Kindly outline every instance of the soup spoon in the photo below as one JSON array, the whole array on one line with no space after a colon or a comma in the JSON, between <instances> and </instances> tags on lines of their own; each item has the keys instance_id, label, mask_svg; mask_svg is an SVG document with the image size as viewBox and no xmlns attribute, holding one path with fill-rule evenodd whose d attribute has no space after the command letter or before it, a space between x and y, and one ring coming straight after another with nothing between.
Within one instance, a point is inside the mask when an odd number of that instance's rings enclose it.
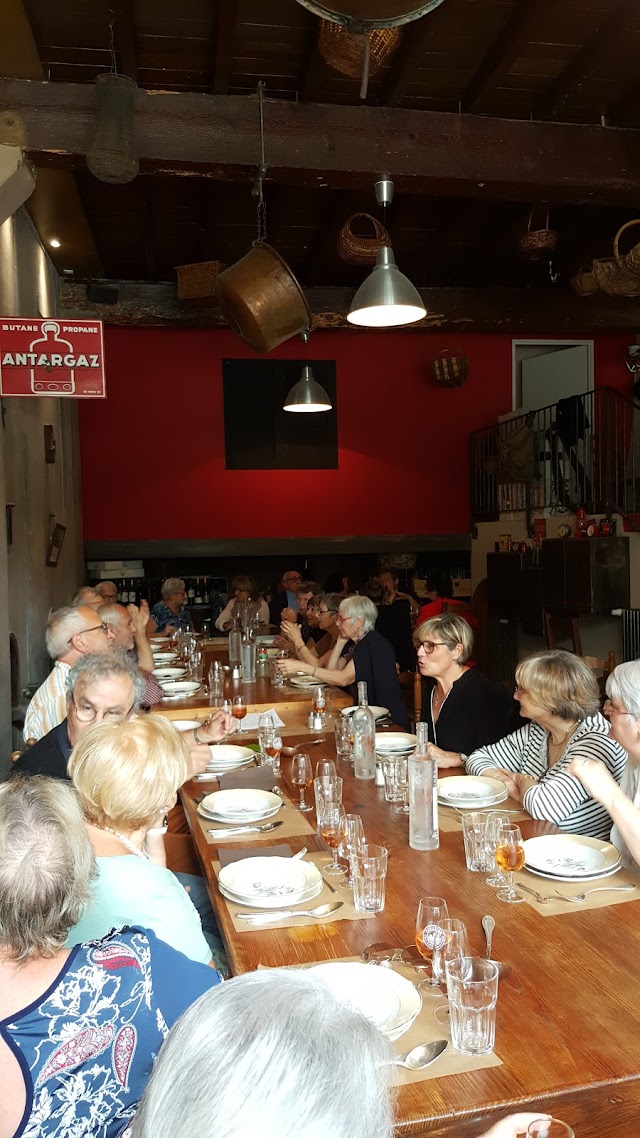
<instances>
[{"instance_id":1,"label":"soup spoon","mask_svg":"<svg viewBox=\"0 0 640 1138\"><path fill-rule=\"evenodd\" d=\"M438 1058L446 1048L448 1044L448 1040L440 1039L416 1046L407 1052L394 1058L391 1062L402 1066L412 1071L418 1071L423 1069Z\"/></svg>"},{"instance_id":2,"label":"soup spoon","mask_svg":"<svg viewBox=\"0 0 640 1138\"><path fill-rule=\"evenodd\" d=\"M317 919L321 919L338 911L345 904L341 901L322 904L312 909L303 910L285 909L269 912L253 913L235 912L236 918L245 920L250 923L255 924L265 922L270 923L275 920L301 916L305 916Z\"/></svg>"}]
</instances>

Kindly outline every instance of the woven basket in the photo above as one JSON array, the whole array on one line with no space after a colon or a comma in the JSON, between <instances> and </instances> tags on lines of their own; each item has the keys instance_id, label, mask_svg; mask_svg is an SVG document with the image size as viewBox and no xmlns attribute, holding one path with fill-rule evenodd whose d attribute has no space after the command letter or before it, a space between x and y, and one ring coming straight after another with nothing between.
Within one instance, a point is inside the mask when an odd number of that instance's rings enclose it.
<instances>
[{"instance_id":1,"label":"woven basket","mask_svg":"<svg viewBox=\"0 0 640 1138\"><path fill-rule=\"evenodd\" d=\"M549 206L546 207L546 220L544 228L532 229L534 206L532 205L529 216L527 232L521 236L518 242L518 247L523 256L531 260L536 260L550 255L555 248L557 240L557 232L549 229Z\"/></svg>"},{"instance_id":2,"label":"woven basket","mask_svg":"<svg viewBox=\"0 0 640 1138\"><path fill-rule=\"evenodd\" d=\"M611 296L632 298L640 295L640 254L636 255L637 245L626 255L620 254L619 243L622 234L628 227L637 222L627 222L619 229L614 238L612 258L598 258L593 260L592 265L593 273L599 287L602 291Z\"/></svg>"},{"instance_id":3,"label":"woven basket","mask_svg":"<svg viewBox=\"0 0 640 1138\"><path fill-rule=\"evenodd\" d=\"M598 284L593 272L590 268L583 266L570 280L571 286L576 294L580 296L586 296L593 295L600 291Z\"/></svg>"},{"instance_id":4,"label":"woven basket","mask_svg":"<svg viewBox=\"0 0 640 1138\"><path fill-rule=\"evenodd\" d=\"M348 218L342 226L337 239L337 251L340 258L344 263L366 266L375 264L378 251L383 247L390 244L390 239L386 228L374 217L366 213L355 213ZM373 230L373 237L362 236L353 232L352 223L359 218L365 219Z\"/></svg>"},{"instance_id":5,"label":"woven basket","mask_svg":"<svg viewBox=\"0 0 640 1138\"><path fill-rule=\"evenodd\" d=\"M318 42L318 49L328 65L337 71L352 78L360 78L363 71L364 61L364 36L352 36L342 25L326 20L321 20ZM372 77L388 62L400 43L402 29L396 27L374 29L367 32L370 54L369 73Z\"/></svg>"},{"instance_id":6,"label":"woven basket","mask_svg":"<svg viewBox=\"0 0 640 1138\"><path fill-rule=\"evenodd\" d=\"M640 276L640 243L636 243L632 248L623 258L627 266ZM622 234L630 227L640 225L640 219L634 219L624 224L619 230L614 241L614 256L620 258L619 249L619 241Z\"/></svg>"},{"instance_id":7,"label":"woven basket","mask_svg":"<svg viewBox=\"0 0 640 1138\"><path fill-rule=\"evenodd\" d=\"M460 387L465 383L468 377L468 370L469 366L467 357L461 350L445 349L433 361L432 368L434 376L438 383L448 387Z\"/></svg>"}]
</instances>

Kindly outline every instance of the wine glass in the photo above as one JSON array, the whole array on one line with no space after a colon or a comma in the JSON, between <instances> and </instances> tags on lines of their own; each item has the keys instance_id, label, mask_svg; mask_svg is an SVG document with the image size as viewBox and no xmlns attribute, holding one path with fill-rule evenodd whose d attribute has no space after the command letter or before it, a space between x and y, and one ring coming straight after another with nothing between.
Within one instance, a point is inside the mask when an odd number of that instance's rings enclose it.
<instances>
[{"instance_id":1,"label":"wine glass","mask_svg":"<svg viewBox=\"0 0 640 1138\"><path fill-rule=\"evenodd\" d=\"M437 927L440 931L440 936L434 934L435 940L432 961L432 968L433 976L438 984L446 983L446 962L470 955L466 925L458 919L448 918L437 921ZM450 1007L448 1002L435 1010L434 1017L438 1023L448 1026L450 1021Z\"/></svg>"},{"instance_id":2,"label":"wine glass","mask_svg":"<svg viewBox=\"0 0 640 1138\"><path fill-rule=\"evenodd\" d=\"M245 699L243 695L236 695L233 700L232 711L233 717L239 722L239 733L242 733L242 721L245 717L247 713L247 709Z\"/></svg>"},{"instance_id":3,"label":"wine glass","mask_svg":"<svg viewBox=\"0 0 640 1138\"><path fill-rule=\"evenodd\" d=\"M264 713L259 716L258 725L258 739L260 751L265 753L265 747L268 739L269 731L273 729L274 725L273 717L271 713Z\"/></svg>"},{"instance_id":4,"label":"wine glass","mask_svg":"<svg viewBox=\"0 0 640 1138\"><path fill-rule=\"evenodd\" d=\"M575 1138L575 1132L570 1126L560 1120L552 1118L548 1119L541 1118L536 1120L529 1124L527 1131L527 1138Z\"/></svg>"},{"instance_id":5,"label":"wine glass","mask_svg":"<svg viewBox=\"0 0 640 1138\"><path fill-rule=\"evenodd\" d=\"M416 921L415 943L419 953L425 961L431 961L435 947L444 939L444 933L439 927L439 922L449 917L447 902L441 897L428 896L420 899L418 907ZM426 977L418 986L420 990L425 990L430 995L440 995L440 985L433 975ZM426 966L418 966L422 972Z\"/></svg>"},{"instance_id":6,"label":"wine glass","mask_svg":"<svg viewBox=\"0 0 640 1138\"><path fill-rule=\"evenodd\" d=\"M276 775L280 774L280 755L283 744L282 739L278 734L276 728L272 726L264 731L264 740L263 751L268 757Z\"/></svg>"},{"instance_id":7,"label":"wine glass","mask_svg":"<svg viewBox=\"0 0 640 1138\"><path fill-rule=\"evenodd\" d=\"M336 777L336 769L335 762L331 760L320 760L316 763L315 774L315 778L326 777Z\"/></svg>"},{"instance_id":8,"label":"wine glass","mask_svg":"<svg viewBox=\"0 0 640 1138\"><path fill-rule=\"evenodd\" d=\"M337 875L343 872L337 861L338 847L343 838L346 831L346 814L343 806L335 801L329 801L325 799L323 803L319 830L321 839L330 848L332 855L332 863L323 871L329 875Z\"/></svg>"},{"instance_id":9,"label":"wine glass","mask_svg":"<svg viewBox=\"0 0 640 1138\"><path fill-rule=\"evenodd\" d=\"M501 827L509 824L510 820L509 815L500 811L490 811L487 814L485 833L486 853L495 861L495 854L498 832ZM485 883L494 888L503 888L506 884L506 880L500 867L496 866L496 872L485 878Z\"/></svg>"},{"instance_id":10,"label":"wine glass","mask_svg":"<svg viewBox=\"0 0 640 1138\"><path fill-rule=\"evenodd\" d=\"M313 809L311 805L305 802L304 795L307 788L311 787L313 779L311 761L308 754L302 753L297 753L293 756L291 770L291 783L299 789L300 798L298 809L302 812L308 812Z\"/></svg>"},{"instance_id":11,"label":"wine glass","mask_svg":"<svg viewBox=\"0 0 640 1138\"><path fill-rule=\"evenodd\" d=\"M508 823L498 828L495 855L496 862L499 868L506 872L506 888L499 890L497 894L498 898L508 903L517 903L525 901L525 895L514 888L513 879L513 873L521 870L524 866L525 856L522 835L519 827L513 823Z\"/></svg>"},{"instance_id":12,"label":"wine glass","mask_svg":"<svg viewBox=\"0 0 640 1138\"><path fill-rule=\"evenodd\" d=\"M351 878L352 857L366 842L361 815L346 813L346 829L338 847L338 857L343 864L342 867L346 875L345 880L339 884L343 888L352 888Z\"/></svg>"}]
</instances>

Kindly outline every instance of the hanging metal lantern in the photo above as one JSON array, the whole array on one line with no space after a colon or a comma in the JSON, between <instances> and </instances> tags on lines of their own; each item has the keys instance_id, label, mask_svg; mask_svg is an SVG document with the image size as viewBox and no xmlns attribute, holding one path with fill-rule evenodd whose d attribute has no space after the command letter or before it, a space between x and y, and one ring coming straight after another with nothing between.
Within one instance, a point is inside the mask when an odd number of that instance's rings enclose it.
<instances>
[{"instance_id":1,"label":"hanging metal lantern","mask_svg":"<svg viewBox=\"0 0 640 1138\"><path fill-rule=\"evenodd\" d=\"M134 103L137 86L133 79L110 72L99 75L96 80L97 109L95 134L87 155L87 167L98 180L113 184L126 184L138 175L139 163L134 144Z\"/></svg>"}]
</instances>

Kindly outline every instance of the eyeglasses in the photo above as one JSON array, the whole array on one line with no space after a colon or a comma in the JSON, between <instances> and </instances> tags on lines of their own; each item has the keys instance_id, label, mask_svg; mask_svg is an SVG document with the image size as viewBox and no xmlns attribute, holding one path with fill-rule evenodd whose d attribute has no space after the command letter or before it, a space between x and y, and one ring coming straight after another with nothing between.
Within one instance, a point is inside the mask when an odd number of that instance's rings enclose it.
<instances>
[{"instance_id":1,"label":"eyeglasses","mask_svg":"<svg viewBox=\"0 0 640 1138\"><path fill-rule=\"evenodd\" d=\"M300 575L294 575L292 576L287 576L283 578L283 582L287 583L294 583L301 582L302 579Z\"/></svg>"},{"instance_id":2,"label":"eyeglasses","mask_svg":"<svg viewBox=\"0 0 640 1138\"><path fill-rule=\"evenodd\" d=\"M613 715L630 715L630 713L623 709L618 708L613 705L610 699L606 699L604 705L604 712L610 716Z\"/></svg>"},{"instance_id":3,"label":"eyeglasses","mask_svg":"<svg viewBox=\"0 0 640 1138\"><path fill-rule=\"evenodd\" d=\"M424 649L425 653L429 654L433 653L434 649L439 646L446 646L444 642L436 642L428 640L422 641L412 641L417 652L420 648Z\"/></svg>"},{"instance_id":4,"label":"eyeglasses","mask_svg":"<svg viewBox=\"0 0 640 1138\"><path fill-rule=\"evenodd\" d=\"M95 626L91 626L90 628L82 630L82 633L78 633L78 635L83 635L96 630L101 630L106 635L109 631L110 627L108 623L103 621L99 624Z\"/></svg>"},{"instance_id":5,"label":"eyeglasses","mask_svg":"<svg viewBox=\"0 0 640 1138\"><path fill-rule=\"evenodd\" d=\"M97 718L100 712L90 704L80 704L76 703L73 692L70 697L70 701L75 709L76 715L79 722L87 723L92 722ZM125 711L119 709L107 710L102 714L102 718L117 717L127 718L133 710L133 705Z\"/></svg>"}]
</instances>

